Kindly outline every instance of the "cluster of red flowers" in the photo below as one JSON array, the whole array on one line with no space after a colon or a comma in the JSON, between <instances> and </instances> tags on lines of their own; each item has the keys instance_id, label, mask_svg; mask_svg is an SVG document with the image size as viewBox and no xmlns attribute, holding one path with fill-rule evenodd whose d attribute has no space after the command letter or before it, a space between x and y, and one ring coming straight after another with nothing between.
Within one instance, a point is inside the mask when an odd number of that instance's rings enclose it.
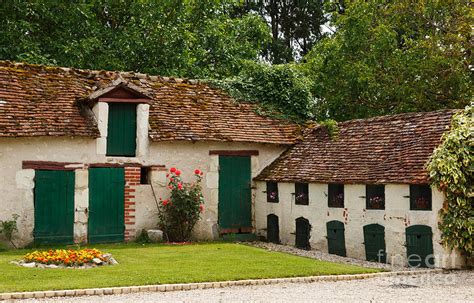
<instances>
[{"instance_id":1,"label":"cluster of red flowers","mask_svg":"<svg viewBox=\"0 0 474 303\"><path fill-rule=\"evenodd\" d=\"M174 167L172 167L166 177L169 178L168 188L171 190L175 189L182 190L184 189L184 185L181 180L180 176L182 172L178 169ZM167 206L173 206L173 204L170 199L166 199L164 200L160 197L161 204L166 207ZM195 175L200 178L203 176L203 172L201 170L197 169L194 172ZM201 213L204 211L204 205L200 204L199 208Z\"/></svg>"}]
</instances>

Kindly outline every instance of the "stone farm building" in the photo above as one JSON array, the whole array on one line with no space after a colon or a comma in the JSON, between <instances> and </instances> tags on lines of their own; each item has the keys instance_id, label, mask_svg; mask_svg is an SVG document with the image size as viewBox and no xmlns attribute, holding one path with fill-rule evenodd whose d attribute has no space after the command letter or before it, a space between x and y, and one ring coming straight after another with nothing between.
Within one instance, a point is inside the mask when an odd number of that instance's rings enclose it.
<instances>
[{"instance_id":1,"label":"stone farm building","mask_svg":"<svg viewBox=\"0 0 474 303\"><path fill-rule=\"evenodd\" d=\"M82 70L0 61L0 220L9 220L14 213L19 215L16 241L20 246L32 243L95 243L133 240L143 229L155 228L157 224L157 197L166 197L166 174L170 167L180 167L185 181L190 180L196 167L204 172L203 189L205 210L195 230L195 239L216 239L225 234L254 235L305 248L310 247L352 257L393 261L393 257L400 256L400 262L421 263L407 258L411 253L424 257L434 253L434 265L440 267L455 267L461 264L456 254L446 250L439 244L440 234L437 228L437 213L443 203L443 194L428 186L424 164L448 127L452 111L398 115L340 123L339 139L330 139L324 129L318 127L303 129L292 123L257 115L254 105L237 102L223 92L198 81L145 75L138 73Z\"/></svg>"}]
</instances>

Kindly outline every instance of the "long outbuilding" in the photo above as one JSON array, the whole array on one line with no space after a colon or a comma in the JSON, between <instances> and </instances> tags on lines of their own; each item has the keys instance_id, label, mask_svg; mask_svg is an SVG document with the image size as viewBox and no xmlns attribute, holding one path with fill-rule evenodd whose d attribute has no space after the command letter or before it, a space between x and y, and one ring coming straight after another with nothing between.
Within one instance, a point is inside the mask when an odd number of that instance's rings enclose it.
<instances>
[{"instance_id":1,"label":"long outbuilding","mask_svg":"<svg viewBox=\"0 0 474 303\"><path fill-rule=\"evenodd\" d=\"M172 166L182 169L184 181L192 181L194 169L203 171L203 190L205 209L194 233L195 239L208 240L232 235L243 239L258 236L275 242L319 249L342 255L380 261L409 263L414 266L459 267L463 261L456 252L450 252L441 246L437 212L443 205L443 194L429 186L424 165L449 125L453 110L407 114L341 122L338 137L332 137L320 126L305 128L290 122L258 115L255 104L238 102L225 93L200 81L147 75L142 73L84 70L0 61L0 220L9 220L15 214L19 215L17 233L14 240L20 247L32 243L91 243L133 241L143 230L156 228L158 223L158 198L168 195L166 174Z\"/></svg>"}]
</instances>

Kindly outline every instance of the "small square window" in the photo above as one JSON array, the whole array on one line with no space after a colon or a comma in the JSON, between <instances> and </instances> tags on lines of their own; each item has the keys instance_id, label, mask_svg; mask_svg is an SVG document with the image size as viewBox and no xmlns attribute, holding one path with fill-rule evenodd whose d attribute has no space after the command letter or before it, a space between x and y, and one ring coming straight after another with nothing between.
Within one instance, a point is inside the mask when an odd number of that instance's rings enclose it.
<instances>
[{"instance_id":1,"label":"small square window","mask_svg":"<svg viewBox=\"0 0 474 303\"><path fill-rule=\"evenodd\" d=\"M309 203L308 187L308 183L295 183L295 204L300 205L308 205Z\"/></svg>"},{"instance_id":2,"label":"small square window","mask_svg":"<svg viewBox=\"0 0 474 303\"><path fill-rule=\"evenodd\" d=\"M432 195L431 188L428 184L424 184L422 185L410 185L410 210L432 210Z\"/></svg>"},{"instance_id":3,"label":"small square window","mask_svg":"<svg viewBox=\"0 0 474 303\"><path fill-rule=\"evenodd\" d=\"M381 209L381 210L385 209L385 198L384 185L366 185L366 209Z\"/></svg>"},{"instance_id":4,"label":"small square window","mask_svg":"<svg viewBox=\"0 0 474 303\"><path fill-rule=\"evenodd\" d=\"M149 177L151 169L150 167L141 167L140 172L140 184L150 184L150 179Z\"/></svg>"},{"instance_id":5,"label":"small square window","mask_svg":"<svg viewBox=\"0 0 474 303\"><path fill-rule=\"evenodd\" d=\"M279 202L278 187L278 183L276 182L267 182L266 184L266 188L267 202L273 203L277 203Z\"/></svg>"},{"instance_id":6,"label":"small square window","mask_svg":"<svg viewBox=\"0 0 474 303\"><path fill-rule=\"evenodd\" d=\"M328 207L341 208L345 207L344 206L344 185L342 184L328 184Z\"/></svg>"}]
</instances>

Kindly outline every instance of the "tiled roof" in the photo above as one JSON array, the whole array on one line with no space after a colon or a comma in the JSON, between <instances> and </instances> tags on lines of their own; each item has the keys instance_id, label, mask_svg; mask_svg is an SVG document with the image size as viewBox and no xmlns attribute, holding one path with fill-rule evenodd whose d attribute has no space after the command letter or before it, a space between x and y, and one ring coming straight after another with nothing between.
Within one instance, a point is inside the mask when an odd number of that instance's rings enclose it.
<instances>
[{"instance_id":1,"label":"tiled roof","mask_svg":"<svg viewBox=\"0 0 474 303\"><path fill-rule=\"evenodd\" d=\"M255 105L237 102L224 93L198 81L155 76L130 72L97 71L50 67L5 61L0 61L0 137L41 136L78 136L97 137L99 133L89 108L81 101L107 92L114 82L126 82L128 86L151 98L150 103L150 136L153 141L176 140L195 140L253 142L283 144L292 144L296 140L299 127L291 123L258 115L255 110Z\"/></svg>"},{"instance_id":2,"label":"tiled roof","mask_svg":"<svg viewBox=\"0 0 474 303\"><path fill-rule=\"evenodd\" d=\"M453 110L442 110L433 112L413 113L347 121L339 124L339 132L338 139L331 139L325 129L318 126L305 130L303 141L295 145L262 171L256 180L291 182L340 183L350 184L359 183L365 184L388 183L419 184L427 182L427 173L424 166L435 147L439 145L442 134L448 129Z\"/></svg>"}]
</instances>

